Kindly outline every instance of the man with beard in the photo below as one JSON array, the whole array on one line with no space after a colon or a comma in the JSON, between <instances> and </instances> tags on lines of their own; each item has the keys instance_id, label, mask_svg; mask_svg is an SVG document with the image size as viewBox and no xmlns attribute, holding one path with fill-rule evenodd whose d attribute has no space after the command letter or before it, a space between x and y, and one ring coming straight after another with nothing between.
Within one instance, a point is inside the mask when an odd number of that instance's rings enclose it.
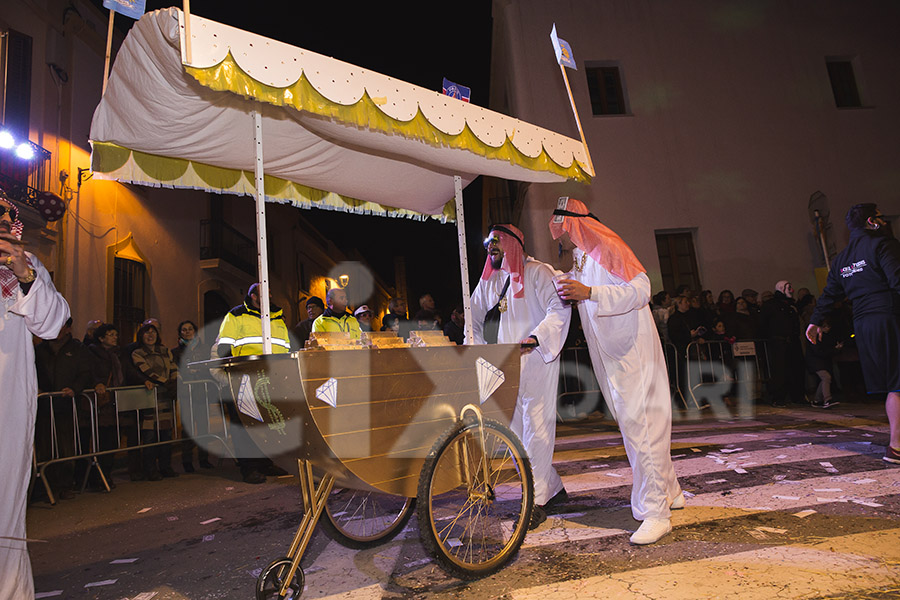
<instances>
[{"instance_id":1,"label":"man with beard","mask_svg":"<svg viewBox=\"0 0 900 600\"><path fill-rule=\"evenodd\" d=\"M633 472L631 502L634 519L644 521L630 539L633 544L652 544L671 531L670 509L684 507L684 497L677 480L670 456L671 436L671 403L666 366L654 321L649 306L651 287L643 266L620 237L599 222L583 203L575 199L561 198L550 224L551 233L556 240L567 234L573 249L573 278L558 282L560 295L567 301L576 301L596 377L608 406L620 428L627 456Z\"/></svg>"},{"instance_id":2,"label":"man with beard","mask_svg":"<svg viewBox=\"0 0 900 600\"><path fill-rule=\"evenodd\" d=\"M32 335L53 340L69 316L69 308L65 300L56 290L47 271L35 256L25 251L20 241L23 227L18 218L18 208L0 187L0 379L4 388L0 398L0 422L4 428L0 439L0 557L0 598L33 598L34 590L30 561L27 553L25 521L27 491L31 475L34 430L38 389Z\"/></svg>"},{"instance_id":3,"label":"man with beard","mask_svg":"<svg viewBox=\"0 0 900 600\"><path fill-rule=\"evenodd\" d=\"M519 343L523 346L520 371L519 394L510 429L524 442L534 476L535 507L530 528L536 527L546 518L546 509L565 501L567 496L561 480L552 463L556 431L556 419L559 355L566 338L571 311L557 296L553 282L554 270L550 266L525 255L523 233L511 225L494 225L485 243L488 254L481 278L472 296L472 316L475 343ZM485 316L497 304L500 315L496 339L486 339Z\"/></svg>"},{"instance_id":4,"label":"man with beard","mask_svg":"<svg viewBox=\"0 0 900 600\"><path fill-rule=\"evenodd\" d=\"M886 412L888 417L890 438L885 450L883 461L900 465L900 242L890 236L886 222L875 204L867 203L852 207L845 218L851 232L849 244L834 260L824 289L815 307L806 335L812 344L818 344L822 337L822 324L833 305L845 297L852 302L855 336L867 392L871 394L886 393Z\"/></svg>"},{"instance_id":5,"label":"man with beard","mask_svg":"<svg viewBox=\"0 0 900 600\"><path fill-rule=\"evenodd\" d=\"M293 330L299 349L304 349L311 332L314 321L324 312L325 308L324 302L318 297L314 296L310 296L306 303L307 318L297 323Z\"/></svg>"}]
</instances>

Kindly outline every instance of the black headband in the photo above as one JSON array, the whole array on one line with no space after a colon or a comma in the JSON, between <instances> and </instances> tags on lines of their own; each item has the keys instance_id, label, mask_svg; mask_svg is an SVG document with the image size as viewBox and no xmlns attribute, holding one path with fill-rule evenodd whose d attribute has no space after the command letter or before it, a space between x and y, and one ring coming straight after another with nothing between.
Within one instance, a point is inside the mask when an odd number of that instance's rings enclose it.
<instances>
[{"instance_id":1,"label":"black headband","mask_svg":"<svg viewBox=\"0 0 900 600\"><path fill-rule=\"evenodd\" d=\"M500 231L512 236L522 247L524 250L524 242L518 235L508 228L502 225L493 225L490 231Z\"/></svg>"},{"instance_id":2,"label":"black headband","mask_svg":"<svg viewBox=\"0 0 900 600\"><path fill-rule=\"evenodd\" d=\"M562 209L556 209L553 211L553 215L576 217L581 218L588 217L593 219L599 222L599 220L593 213L583 214L577 213L570 211Z\"/></svg>"}]
</instances>

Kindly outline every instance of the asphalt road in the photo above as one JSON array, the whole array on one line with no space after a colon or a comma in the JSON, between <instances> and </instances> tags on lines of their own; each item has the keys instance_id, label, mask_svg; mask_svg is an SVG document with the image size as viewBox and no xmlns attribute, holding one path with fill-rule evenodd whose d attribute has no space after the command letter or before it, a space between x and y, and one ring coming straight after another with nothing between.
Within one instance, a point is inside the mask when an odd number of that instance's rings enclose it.
<instances>
[{"instance_id":1,"label":"asphalt road","mask_svg":"<svg viewBox=\"0 0 900 600\"><path fill-rule=\"evenodd\" d=\"M301 564L307 577L303 598L500 598L504 599L643 598L672 600L680 598L899 598L900 589L900 469L881 460L888 429L881 402L862 400L822 410L799 406L786 409L758 408L747 418L676 415L672 453L682 486L690 495L685 509L673 514L674 532L651 547L633 547L627 537L637 526L629 510L631 475L617 428L599 415L559 426L555 460L571 499L529 536L515 561L495 576L467 583L446 575L422 549L415 516L398 538L374 549L357 551L341 547L318 529ZM252 599L256 575L268 562L285 554L300 518L300 493L296 477L273 478L261 485L244 484L232 462L223 459L218 468L159 482L125 482L124 471L114 473L118 486L112 493L87 492L53 506L36 502L29 509L28 530L38 598L162 599Z\"/></svg>"}]
</instances>

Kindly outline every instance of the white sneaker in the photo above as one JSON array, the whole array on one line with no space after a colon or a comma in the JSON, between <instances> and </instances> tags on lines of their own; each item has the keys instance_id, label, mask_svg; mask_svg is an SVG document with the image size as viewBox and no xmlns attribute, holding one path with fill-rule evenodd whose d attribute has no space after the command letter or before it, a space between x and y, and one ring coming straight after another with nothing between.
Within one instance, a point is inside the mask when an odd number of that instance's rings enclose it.
<instances>
[{"instance_id":1,"label":"white sneaker","mask_svg":"<svg viewBox=\"0 0 900 600\"><path fill-rule=\"evenodd\" d=\"M685 508L685 499L684 495L681 491L678 496L671 502L670 507L671 510L677 510Z\"/></svg>"},{"instance_id":2,"label":"white sneaker","mask_svg":"<svg viewBox=\"0 0 900 600\"><path fill-rule=\"evenodd\" d=\"M630 543L638 545L645 545L654 543L672 531L672 527L669 519L645 519L642 523L638 530L630 537Z\"/></svg>"}]
</instances>

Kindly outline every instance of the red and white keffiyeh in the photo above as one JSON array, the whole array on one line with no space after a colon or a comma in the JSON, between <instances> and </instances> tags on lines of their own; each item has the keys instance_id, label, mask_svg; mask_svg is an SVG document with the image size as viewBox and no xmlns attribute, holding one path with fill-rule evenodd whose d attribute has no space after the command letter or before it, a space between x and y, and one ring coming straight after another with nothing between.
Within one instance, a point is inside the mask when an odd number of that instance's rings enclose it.
<instances>
[{"instance_id":1,"label":"red and white keffiyeh","mask_svg":"<svg viewBox=\"0 0 900 600\"><path fill-rule=\"evenodd\" d=\"M510 285L513 298L524 298L524 235L519 229L510 224L499 224L491 227L491 232L498 235L500 242L500 247L504 254L501 269L510 275ZM495 270L492 264L490 254L488 253L482 275L483 280L488 280Z\"/></svg>"},{"instance_id":2,"label":"red and white keffiyeh","mask_svg":"<svg viewBox=\"0 0 900 600\"><path fill-rule=\"evenodd\" d=\"M3 298L9 298L14 296L19 285L19 281L12 269L5 265L5 260L0 262L0 292ZM23 223L17 219L11 226L11 232L17 239L21 239L23 228Z\"/></svg>"},{"instance_id":3,"label":"red and white keffiyeh","mask_svg":"<svg viewBox=\"0 0 900 600\"><path fill-rule=\"evenodd\" d=\"M646 270L626 243L613 231L601 223L587 208L583 202L570 198L561 198L549 225L553 238L557 239L564 233L568 233L573 243L608 271L625 281L629 281Z\"/></svg>"}]
</instances>

